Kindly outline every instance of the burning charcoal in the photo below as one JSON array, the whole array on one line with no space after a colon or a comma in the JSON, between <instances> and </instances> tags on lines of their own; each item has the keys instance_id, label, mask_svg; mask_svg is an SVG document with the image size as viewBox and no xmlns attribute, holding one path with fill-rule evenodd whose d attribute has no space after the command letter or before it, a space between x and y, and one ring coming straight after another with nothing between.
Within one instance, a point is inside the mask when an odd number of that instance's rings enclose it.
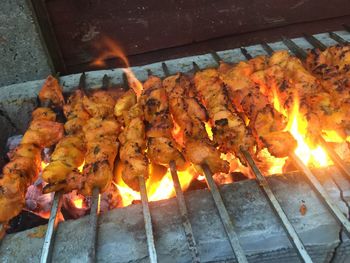
<instances>
[{"instance_id":1,"label":"burning charcoal","mask_svg":"<svg viewBox=\"0 0 350 263\"><path fill-rule=\"evenodd\" d=\"M106 212L113 209L118 207L122 201L120 194L117 188L113 185L112 185L101 195L100 204L100 211L102 212Z\"/></svg>"},{"instance_id":2,"label":"burning charcoal","mask_svg":"<svg viewBox=\"0 0 350 263\"><path fill-rule=\"evenodd\" d=\"M196 179L198 180L193 180L190 184L187 190L188 191L190 191L202 189L206 189L207 187L205 180L200 180Z\"/></svg>"},{"instance_id":3,"label":"burning charcoal","mask_svg":"<svg viewBox=\"0 0 350 263\"><path fill-rule=\"evenodd\" d=\"M249 179L246 175L240 172L232 172L230 173L233 180L235 182L241 181Z\"/></svg>"},{"instance_id":4,"label":"burning charcoal","mask_svg":"<svg viewBox=\"0 0 350 263\"><path fill-rule=\"evenodd\" d=\"M10 151L16 148L20 143L22 139L23 135L16 135L9 137L7 141L6 146L7 150Z\"/></svg>"},{"instance_id":5,"label":"burning charcoal","mask_svg":"<svg viewBox=\"0 0 350 263\"><path fill-rule=\"evenodd\" d=\"M10 158L13 153L13 152L15 149L20 143L23 137L23 135L16 135L9 137L6 143L6 147L5 151L7 152L7 157Z\"/></svg>"},{"instance_id":6,"label":"burning charcoal","mask_svg":"<svg viewBox=\"0 0 350 263\"><path fill-rule=\"evenodd\" d=\"M53 196L51 193L47 194L43 194L42 190L43 188L42 184L40 183L34 183L34 184L28 187L26 195L26 209L27 209L36 214L44 218L48 218L50 214L50 210L52 205Z\"/></svg>"},{"instance_id":7,"label":"burning charcoal","mask_svg":"<svg viewBox=\"0 0 350 263\"><path fill-rule=\"evenodd\" d=\"M42 225L48 224L48 220L41 217L40 216L33 213L32 212L23 210L19 215L10 220L9 224L9 228L6 231L8 234L22 231L35 227Z\"/></svg>"},{"instance_id":8,"label":"burning charcoal","mask_svg":"<svg viewBox=\"0 0 350 263\"><path fill-rule=\"evenodd\" d=\"M90 201L86 198L75 191L72 192L64 195L63 197L62 206L61 210L65 220L72 219L76 219L86 215L90 209Z\"/></svg>"}]
</instances>

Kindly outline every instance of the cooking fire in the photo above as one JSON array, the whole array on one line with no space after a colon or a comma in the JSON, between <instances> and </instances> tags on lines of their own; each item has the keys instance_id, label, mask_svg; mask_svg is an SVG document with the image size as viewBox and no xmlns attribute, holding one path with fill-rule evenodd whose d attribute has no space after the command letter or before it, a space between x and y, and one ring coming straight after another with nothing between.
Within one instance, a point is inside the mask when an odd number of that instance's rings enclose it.
<instances>
[{"instance_id":1,"label":"cooking fire","mask_svg":"<svg viewBox=\"0 0 350 263\"><path fill-rule=\"evenodd\" d=\"M148 203L181 195L189 188L196 189L196 183L206 182L214 193L217 185L231 183L244 178L254 178L261 173L266 176L300 170L309 175L310 169L326 167L349 161L350 115L348 104L350 100L350 44L332 46L322 50L310 50L304 60L294 56L285 50L276 51L269 56L259 56L233 64L220 61L218 68L201 68L194 63L194 72L170 74L164 63L166 77L162 79L149 71L148 79L142 83L135 76L126 57L119 46L106 38L98 47L105 52L93 63L102 67L106 58L119 57L125 64L126 87L113 87L106 74L99 89L86 89L86 74L81 75L79 85L68 95L64 94L58 79L52 76L47 78L38 95L40 104L33 112L29 127L22 137L17 138L8 155L9 161L4 167L0 181L0 223L4 227L23 210L30 211L44 218L49 218L51 205L61 199L62 212L58 220L78 218L90 213L92 214L143 202L145 218L149 212ZM221 201L213 194L216 204ZM239 250L234 252L239 259ZM264 183L264 178L257 179Z\"/></svg>"}]
</instances>

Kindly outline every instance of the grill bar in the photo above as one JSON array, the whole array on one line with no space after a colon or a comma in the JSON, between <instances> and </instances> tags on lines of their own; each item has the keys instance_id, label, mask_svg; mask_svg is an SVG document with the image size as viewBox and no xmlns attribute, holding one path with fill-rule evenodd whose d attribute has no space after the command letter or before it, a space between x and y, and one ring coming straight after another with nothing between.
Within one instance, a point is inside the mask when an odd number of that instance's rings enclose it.
<instances>
[{"instance_id":1,"label":"grill bar","mask_svg":"<svg viewBox=\"0 0 350 263\"><path fill-rule=\"evenodd\" d=\"M182 191L177 172L176 167L175 161L171 161L169 165L170 165L170 169L175 190L179 208L184 229L188 245L192 255L192 262L197 263L201 262L200 261L199 252L198 250L196 241L195 241L193 233L191 224L189 220L188 213L185 201L184 195Z\"/></svg>"},{"instance_id":2,"label":"grill bar","mask_svg":"<svg viewBox=\"0 0 350 263\"><path fill-rule=\"evenodd\" d=\"M90 263L96 262L96 248L97 238L98 222L98 218L100 210L100 192L99 188L95 187L93 190L92 197L91 209L90 213L89 224L90 230L89 228L90 233L90 237L91 239L89 244L88 257L88 262L92 262Z\"/></svg>"},{"instance_id":3,"label":"grill bar","mask_svg":"<svg viewBox=\"0 0 350 263\"><path fill-rule=\"evenodd\" d=\"M53 202L50 213L50 217L48 223L42 250L40 261L42 263L46 263L51 262L52 250L53 246L58 223L58 216L60 209L62 197L62 192L60 191L54 193L54 197Z\"/></svg>"},{"instance_id":4,"label":"grill bar","mask_svg":"<svg viewBox=\"0 0 350 263\"><path fill-rule=\"evenodd\" d=\"M347 44L348 42L340 36L337 34L333 32L329 32L329 34L330 38L331 38L340 44Z\"/></svg>"},{"instance_id":5,"label":"grill bar","mask_svg":"<svg viewBox=\"0 0 350 263\"><path fill-rule=\"evenodd\" d=\"M140 192L142 204L144 221L145 225L145 229L146 233L148 250L149 254L150 262L153 263L157 263L157 255L155 247L153 231L152 227L152 223L149 205L147 194L146 185L145 180L143 176L139 176L139 180Z\"/></svg>"},{"instance_id":6,"label":"grill bar","mask_svg":"<svg viewBox=\"0 0 350 263\"><path fill-rule=\"evenodd\" d=\"M246 150L241 149L241 150L251 169L255 175L260 186L263 190L268 200L274 211L280 220L284 228L287 233L289 239L293 246L296 250L300 258L303 262L307 262L311 263L312 259L307 252L300 238L284 212L277 199L273 192L264 176L262 175L260 170L259 170L250 154Z\"/></svg>"},{"instance_id":7,"label":"grill bar","mask_svg":"<svg viewBox=\"0 0 350 263\"><path fill-rule=\"evenodd\" d=\"M326 45L325 45L320 41L312 35L304 34L304 38L314 47L320 49L322 51L323 51L327 48Z\"/></svg>"},{"instance_id":8,"label":"grill bar","mask_svg":"<svg viewBox=\"0 0 350 263\"><path fill-rule=\"evenodd\" d=\"M303 172L311 184L312 186L321 198L321 199L326 205L338 221L344 228L349 236L350 236L350 223L344 214L342 213L337 205L335 205L323 187L308 167L304 165L304 164L300 159L294 152L290 156L295 163Z\"/></svg>"},{"instance_id":9,"label":"grill bar","mask_svg":"<svg viewBox=\"0 0 350 263\"><path fill-rule=\"evenodd\" d=\"M237 235L234 229L234 227L223 201L218 188L215 183L212 177L212 174L209 168L206 164L203 164L202 167L208 186L212 194L216 207L218 211L226 232L228 236L231 246L238 262L242 263L246 263L248 262L244 252L241 246Z\"/></svg>"},{"instance_id":10,"label":"grill bar","mask_svg":"<svg viewBox=\"0 0 350 263\"><path fill-rule=\"evenodd\" d=\"M182 222L186 237L189 248L191 252L192 258L192 262L197 263L201 262L200 261L199 251L198 250L196 240L195 240L188 214L186 203L177 172L176 165L174 161L171 161L169 164L170 169L176 195L179 209L181 214ZM170 74L169 69L165 63L162 63L162 68L166 77L171 75Z\"/></svg>"}]
</instances>

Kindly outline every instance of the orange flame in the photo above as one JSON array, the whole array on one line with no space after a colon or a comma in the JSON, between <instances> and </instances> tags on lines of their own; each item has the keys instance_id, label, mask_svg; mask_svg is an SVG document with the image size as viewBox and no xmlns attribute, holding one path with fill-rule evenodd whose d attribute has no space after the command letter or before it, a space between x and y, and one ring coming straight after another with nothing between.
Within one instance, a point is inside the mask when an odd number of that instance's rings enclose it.
<instances>
[{"instance_id":1,"label":"orange flame","mask_svg":"<svg viewBox=\"0 0 350 263\"><path fill-rule=\"evenodd\" d=\"M158 184L151 184L150 186L149 179L146 183L147 187L148 201L156 201L170 198L175 196L174 186L171 174L169 168L166 173ZM114 182L114 184L121 194L122 200L122 206L124 207L130 205L135 200L140 200L141 198L139 192L135 191L130 188L124 183L120 177L116 185ZM179 171L178 174L179 179L182 190L185 191L189 186L194 177L195 173L195 169L191 166L187 170L183 171Z\"/></svg>"},{"instance_id":2,"label":"orange flame","mask_svg":"<svg viewBox=\"0 0 350 263\"><path fill-rule=\"evenodd\" d=\"M130 64L123 50L119 44L115 41L107 37L105 37L100 40L96 46L97 49L100 50L101 54L92 64L96 66L103 67L106 65L105 61L114 58L118 58L122 60L125 65L123 69L127 77L129 86L132 88L137 96L138 97L141 95L143 88L142 84L136 77L130 68Z\"/></svg>"}]
</instances>

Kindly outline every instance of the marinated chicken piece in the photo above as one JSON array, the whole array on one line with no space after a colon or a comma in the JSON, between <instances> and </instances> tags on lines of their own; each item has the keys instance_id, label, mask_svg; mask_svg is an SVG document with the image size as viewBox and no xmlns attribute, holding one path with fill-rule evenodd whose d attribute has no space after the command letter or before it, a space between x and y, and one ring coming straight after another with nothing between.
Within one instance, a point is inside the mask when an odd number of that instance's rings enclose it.
<instances>
[{"instance_id":1,"label":"marinated chicken piece","mask_svg":"<svg viewBox=\"0 0 350 263\"><path fill-rule=\"evenodd\" d=\"M87 150L85 158L85 164L83 170L85 180L82 191L83 195L91 195L93 188L98 187L102 193L109 187L113 177L114 161L117 154L119 145L117 141L120 128L115 119L112 117L108 119L103 119L99 117L94 117L87 122L83 129L85 137Z\"/></svg>"},{"instance_id":2,"label":"marinated chicken piece","mask_svg":"<svg viewBox=\"0 0 350 263\"><path fill-rule=\"evenodd\" d=\"M64 105L63 109L67 120L64 126L67 134L76 134L81 133L86 122L90 117L89 113L85 110L83 103L84 92L79 89L78 88L68 99L67 104Z\"/></svg>"},{"instance_id":3,"label":"marinated chicken piece","mask_svg":"<svg viewBox=\"0 0 350 263\"><path fill-rule=\"evenodd\" d=\"M32 119L39 120L41 120L54 121L52 122L56 121L56 115L50 108L40 107L36 109L32 112Z\"/></svg>"},{"instance_id":4,"label":"marinated chicken piece","mask_svg":"<svg viewBox=\"0 0 350 263\"><path fill-rule=\"evenodd\" d=\"M64 102L64 98L62 92L62 88L59 84L58 80L52 76L50 75L45 81L39 93L39 97L40 101L44 104L48 103L60 108L63 106Z\"/></svg>"},{"instance_id":5,"label":"marinated chicken piece","mask_svg":"<svg viewBox=\"0 0 350 263\"><path fill-rule=\"evenodd\" d=\"M218 71L214 69L206 69L195 74L194 80L196 89L201 97L201 98L207 109L210 117L214 141L219 147L222 152L232 152L240 159L242 163L245 163L244 159L240 152L241 147L246 150L252 152L255 142L250 129L246 127L240 116L233 110L226 94L223 82L220 80Z\"/></svg>"},{"instance_id":6,"label":"marinated chicken piece","mask_svg":"<svg viewBox=\"0 0 350 263\"><path fill-rule=\"evenodd\" d=\"M170 111L176 123L180 126L184 142L183 152L188 161L198 166L206 163L212 172L216 173L220 172L227 173L229 169L229 163L220 158L220 153L209 139L203 122L207 120L207 114L204 107L196 99L192 98L188 95L188 91L192 89L189 78L181 74L176 74L178 75L171 76L163 80L163 85L167 93L169 100Z\"/></svg>"},{"instance_id":7,"label":"marinated chicken piece","mask_svg":"<svg viewBox=\"0 0 350 263\"><path fill-rule=\"evenodd\" d=\"M127 113L127 112L132 106L136 104L137 99L136 95L133 90L129 90L120 97L117 101L114 108L114 115L118 118L122 116Z\"/></svg>"},{"instance_id":8,"label":"marinated chicken piece","mask_svg":"<svg viewBox=\"0 0 350 263\"><path fill-rule=\"evenodd\" d=\"M33 120L24 135L22 141L23 144L34 144L42 148L49 147L55 144L63 137L64 131L63 124L57 122L45 120L39 119L41 120Z\"/></svg>"},{"instance_id":9,"label":"marinated chicken piece","mask_svg":"<svg viewBox=\"0 0 350 263\"><path fill-rule=\"evenodd\" d=\"M182 154L178 149L179 147L172 137L171 132L173 128L173 124L169 110L169 105L166 92L162 85L162 81L158 77L150 76L144 84L144 89L140 99L140 102L144 113L144 117L146 132L148 150L147 155L151 162L160 165L169 166L170 161L174 161L178 170L182 170L186 168L187 164Z\"/></svg>"},{"instance_id":10,"label":"marinated chicken piece","mask_svg":"<svg viewBox=\"0 0 350 263\"><path fill-rule=\"evenodd\" d=\"M85 144L82 137L77 136L69 135L60 140L51 156L51 161L48 166L47 165L43 171L42 176L45 182L52 184L56 184L61 182L67 179L68 175L82 165L84 161L85 149Z\"/></svg>"},{"instance_id":11,"label":"marinated chicken piece","mask_svg":"<svg viewBox=\"0 0 350 263\"><path fill-rule=\"evenodd\" d=\"M120 151L120 158L122 166L122 178L125 183L134 190L139 191L139 184L138 177L142 175L145 179L148 179L148 160L145 153L146 146L145 129L143 121L143 113L141 108L138 103L131 107L128 111L127 118L128 121L123 132L119 135L119 140L121 144Z\"/></svg>"},{"instance_id":12,"label":"marinated chicken piece","mask_svg":"<svg viewBox=\"0 0 350 263\"><path fill-rule=\"evenodd\" d=\"M85 109L91 116L96 117L103 117L112 116L114 111L115 101L114 99L107 91L103 90L97 90L90 96L84 96L83 100L83 104Z\"/></svg>"}]
</instances>

